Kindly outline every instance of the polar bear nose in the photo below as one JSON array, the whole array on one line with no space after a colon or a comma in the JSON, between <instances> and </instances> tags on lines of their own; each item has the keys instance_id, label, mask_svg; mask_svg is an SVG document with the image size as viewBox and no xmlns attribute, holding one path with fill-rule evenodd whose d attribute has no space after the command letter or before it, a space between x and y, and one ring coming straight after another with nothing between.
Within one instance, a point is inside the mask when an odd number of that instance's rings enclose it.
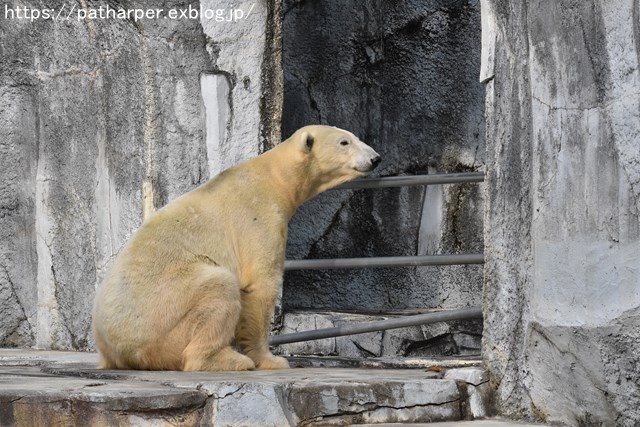
<instances>
[{"instance_id":1,"label":"polar bear nose","mask_svg":"<svg viewBox=\"0 0 640 427\"><path fill-rule=\"evenodd\" d=\"M372 169L374 169L379 165L381 161L381 157L379 155L371 159Z\"/></svg>"}]
</instances>

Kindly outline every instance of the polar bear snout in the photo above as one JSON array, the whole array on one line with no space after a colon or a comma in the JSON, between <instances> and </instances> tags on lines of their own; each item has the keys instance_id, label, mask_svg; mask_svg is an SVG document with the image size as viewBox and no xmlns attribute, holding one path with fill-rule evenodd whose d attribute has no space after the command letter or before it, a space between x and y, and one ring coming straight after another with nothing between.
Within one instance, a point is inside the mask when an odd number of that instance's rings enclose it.
<instances>
[{"instance_id":1,"label":"polar bear snout","mask_svg":"<svg viewBox=\"0 0 640 427\"><path fill-rule=\"evenodd\" d=\"M367 173L372 171L380 164L382 160L380 155L374 150L371 147L360 141L359 140L360 150L360 158L356 162L355 169L360 172Z\"/></svg>"},{"instance_id":2,"label":"polar bear snout","mask_svg":"<svg viewBox=\"0 0 640 427\"><path fill-rule=\"evenodd\" d=\"M375 169L381 162L382 160L380 156L378 155L375 156L375 157L371 159L371 163L372 165L371 170Z\"/></svg>"},{"instance_id":3,"label":"polar bear snout","mask_svg":"<svg viewBox=\"0 0 640 427\"><path fill-rule=\"evenodd\" d=\"M376 154L374 157L372 157L369 159L367 164L363 165L359 168L355 168L363 172L368 173L372 171L380 164L382 160L380 156Z\"/></svg>"}]
</instances>

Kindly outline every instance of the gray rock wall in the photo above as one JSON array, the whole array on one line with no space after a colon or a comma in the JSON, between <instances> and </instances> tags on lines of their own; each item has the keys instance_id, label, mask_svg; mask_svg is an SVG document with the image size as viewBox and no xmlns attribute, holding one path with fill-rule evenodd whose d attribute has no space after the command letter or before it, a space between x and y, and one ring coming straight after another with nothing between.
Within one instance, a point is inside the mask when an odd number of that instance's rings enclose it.
<instances>
[{"instance_id":1,"label":"gray rock wall","mask_svg":"<svg viewBox=\"0 0 640 427\"><path fill-rule=\"evenodd\" d=\"M312 123L329 124L349 129L382 154L383 162L375 174L391 175L482 170L484 165L484 88L477 81L480 58L480 8L476 1L365 1L323 2L286 0L284 4L284 97L282 131L285 137L302 125ZM293 259L482 252L482 190L479 184L438 187L409 187L398 189L328 192L305 204L290 223L288 257ZM481 304L482 270L479 266L463 267L379 269L290 272L286 275L283 303L286 310L352 310L370 312L415 308L450 308Z\"/></svg>"},{"instance_id":2,"label":"gray rock wall","mask_svg":"<svg viewBox=\"0 0 640 427\"><path fill-rule=\"evenodd\" d=\"M236 3L235 8L252 14L233 23L204 19L142 19L50 20L0 19L0 346L34 346L48 348L91 349L90 315L95 287L111 264L121 246L146 215L199 184L221 168L253 156L279 139L281 87L279 52L279 2L268 0ZM55 8L120 6L111 2L75 3L52 1L46 6ZM199 2L163 2L163 9L199 7ZM151 6L142 2L133 2L121 7L145 9ZM214 1L202 2L203 9L221 7ZM25 6L43 8L36 2Z\"/></svg>"},{"instance_id":3,"label":"gray rock wall","mask_svg":"<svg viewBox=\"0 0 640 427\"><path fill-rule=\"evenodd\" d=\"M491 374L497 407L504 415L521 416L570 425L599 426L637 426L640 422L640 379L637 368L640 354L640 106L640 5L634 0L597 1L519 2L484 0L483 5L483 66L480 78L487 82L487 167L485 225L486 262L484 355Z\"/></svg>"}]
</instances>

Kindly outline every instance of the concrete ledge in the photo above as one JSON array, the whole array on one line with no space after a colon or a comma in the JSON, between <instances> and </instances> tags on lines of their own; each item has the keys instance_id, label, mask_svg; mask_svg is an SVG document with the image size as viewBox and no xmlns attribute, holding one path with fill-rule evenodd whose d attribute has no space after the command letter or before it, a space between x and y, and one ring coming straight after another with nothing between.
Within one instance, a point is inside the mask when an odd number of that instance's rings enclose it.
<instances>
[{"instance_id":1,"label":"concrete ledge","mask_svg":"<svg viewBox=\"0 0 640 427\"><path fill-rule=\"evenodd\" d=\"M96 369L98 357L93 353L0 349L0 425L101 425L142 426L163 423L180 426L302 426L405 422L416 423L470 419L475 416L468 401L470 387L477 392L485 385L486 373L480 368L465 368L456 373L456 369L436 372L419 369L376 369L300 368L287 370L220 373L105 370Z\"/></svg>"}]
</instances>

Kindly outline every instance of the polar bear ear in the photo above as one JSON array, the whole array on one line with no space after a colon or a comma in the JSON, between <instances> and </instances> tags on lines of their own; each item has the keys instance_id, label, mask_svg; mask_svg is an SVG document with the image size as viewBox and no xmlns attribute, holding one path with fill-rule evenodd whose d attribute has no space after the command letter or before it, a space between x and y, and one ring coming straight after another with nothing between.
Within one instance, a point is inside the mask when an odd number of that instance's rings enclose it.
<instances>
[{"instance_id":1,"label":"polar bear ear","mask_svg":"<svg viewBox=\"0 0 640 427\"><path fill-rule=\"evenodd\" d=\"M314 138L310 133L305 131L301 133L300 140L300 145L303 151L308 152L310 152L313 146L314 142Z\"/></svg>"}]
</instances>

